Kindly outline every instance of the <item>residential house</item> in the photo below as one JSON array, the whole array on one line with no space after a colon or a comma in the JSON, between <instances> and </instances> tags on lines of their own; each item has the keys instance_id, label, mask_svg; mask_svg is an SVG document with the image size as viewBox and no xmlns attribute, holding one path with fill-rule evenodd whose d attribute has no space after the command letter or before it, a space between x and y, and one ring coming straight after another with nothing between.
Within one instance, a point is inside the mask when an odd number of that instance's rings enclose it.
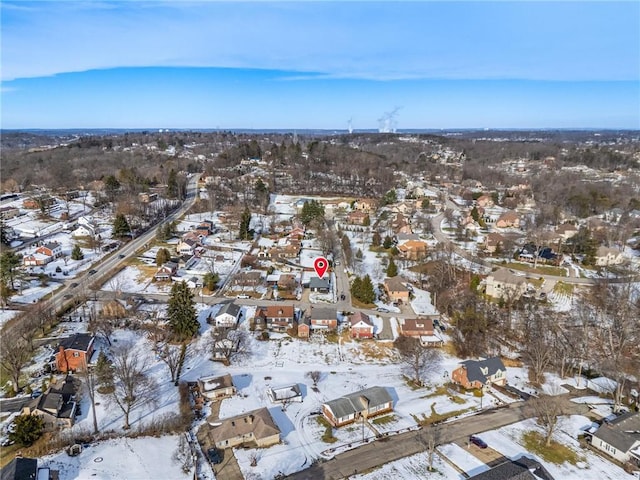
<instances>
[{"instance_id":1,"label":"residential house","mask_svg":"<svg viewBox=\"0 0 640 480\"><path fill-rule=\"evenodd\" d=\"M330 283L328 279L324 278L320 278L316 276L312 276L309 281L309 288L312 292L325 293L325 294L330 292Z\"/></svg>"},{"instance_id":2,"label":"residential house","mask_svg":"<svg viewBox=\"0 0 640 480\"><path fill-rule=\"evenodd\" d=\"M405 319L400 322L400 331L401 335L416 338L420 341L421 345L425 347L437 347L442 346L444 342L441 337L436 334L434 327L433 318L437 318L437 314L430 318Z\"/></svg>"},{"instance_id":3,"label":"residential house","mask_svg":"<svg viewBox=\"0 0 640 480\"><path fill-rule=\"evenodd\" d=\"M555 253L551 247L543 246L538 246L531 243L527 243L522 247L518 253L518 260L535 263L537 258L537 263L554 264L559 264L561 257Z\"/></svg>"},{"instance_id":4,"label":"residential house","mask_svg":"<svg viewBox=\"0 0 640 480\"><path fill-rule=\"evenodd\" d=\"M322 412L324 417L332 426L337 427L352 423L360 419L367 419L388 412L393 411L393 399L386 388L378 386L374 386L360 391L349 394L322 404Z\"/></svg>"},{"instance_id":5,"label":"residential house","mask_svg":"<svg viewBox=\"0 0 640 480\"><path fill-rule=\"evenodd\" d=\"M337 327L337 309L334 307L324 307L312 305L309 317L310 321L310 330L335 330Z\"/></svg>"},{"instance_id":6,"label":"residential house","mask_svg":"<svg viewBox=\"0 0 640 480\"><path fill-rule=\"evenodd\" d=\"M214 361L219 361L227 365L228 365L229 360L239 348L239 338L233 334L237 330L228 330L227 336L224 338L219 338L214 341L211 350L211 359Z\"/></svg>"},{"instance_id":7,"label":"residential house","mask_svg":"<svg viewBox=\"0 0 640 480\"><path fill-rule=\"evenodd\" d=\"M359 210L351 212L347 215L347 223L354 225L367 225L371 222L369 216L366 212Z\"/></svg>"},{"instance_id":8,"label":"residential house","mask_svg":"<svg viewBox=\"0 0 640 480\"><path fill-rule=\"evenodd\" d=\"M485 236L484 248L487 253L494 253L503 247L504 243L504 237L500 234L496 232L492 232Z\"/></svg>"},{"instance_id":9,"label":"residential house","mask_svg":"<svg viewBox=\"0 0 640 480\"><path fill-rule=\"evenodd\" d=\"M554 480L554 477L546 470L544 466L537 461L523 456L516 460L509 460L485 471L469 477L468 480Z\"/></svg>"},{"instance_id":10,"label":"residential house","mask_svg":"<svg viewBox=\"0 0 640 480\"><path fill-rule=\"evenodd\" d=\"M374 334L374 327L373 323L368 315L362 312L357 312L349 317L349 321L350 323L351 337L360 339L367 338L373 338Z\"/></svg>"},{"instance_id":11,"label":"residential house","mask_svg":"<svg viewBox=\"0 0 640 480\"><path fill-rule=\"evenodd\" d=\"M33 253L35 254L28 254L23 257L23 265L28 267L37 266L43 266L47 264L52 261L53 261L53 257L45 255L39 254Z\"/></svg>"},{"instance_id":12,"label":"residential house","mask_svg":"<svg viewBox=\"0 0 640 480\"><path fill-rule=\"evenodd\" d=\"M288 244L284 246L276 246L269 250L269 257L276 260L289 259L295 258L299 255L300 249L300 244Z\"/></svg>"},{"instance_id":13,"label":"residential house","mask_svg":"<svg viewBox=\"0 0 640 480\"><path fill-rule=\"evenodd\" d=\"M78 333L61 340L58 346L58 350L55 355L55 362L57 371L65 373L73 371L84 370L89 362L94 350L94 343L95 337L87 333Z\"/></svg>"},{"instance_id":14,"label":"residential house","mask_svg":"<svg viewBox=\"0 0 640 480\"><path fill-rule=\"evenodd\" d=\"M311 325L309 317L301 317L298 323L297 330L297 334L298 338L304 338L308 339L310 335Z\"/></svg>"},{"instance_id":15,"label":"residential house","mask_svg":"<svg viewBox=\"0 0 640 480\"><path fill-rule=\"evenodd\" d=\"M241 315L241 306L233 303L225 303L215 316L214 321L216 327L227 328L235 328Z\"/></svg>"},{"instance_id":16,"label":"residential house","mask_svg":"<svg viewBox=\"0 0 640 480\"><path fill-rule=\"evenodd\" d=\"M199 241L189 238L185 239L181 239L176 246L176 251L179 255L192 256L196 253L196 249L197 249L199 245Z\"/></svg>"},{"instance_id":17,"label":"residential house","mask_svg":"<svg viewBox=\"0 0 640 480\"><path fill-rule=\"evenodd\" d=\"M595 448L612 457L623 464L629 462L636 467L640 467L640 412L629 412L621 415L608 423L604 423L593 435L591 444Z\"/></svg>"},{"instance_id":18,"label":"residential house","mask_svg":"<svg viewBox=\"0 0 640 480\"><path fill-rule=\"evenodd\" d=\"M383 284L385 292L390 300L395 303L407 303L409 300L409 290L403 282L402 277L398 276L385 279Z\"/></svg>"},{"instance_id":19,"label":"residential house","mask_svg":"<svg viewBox=\"0 0 640 480\"><path fill-rule=\"evenodd\" d=\"M254 288L262 284L262 273L259 271L249 271L247 272L241 272L235 275L232 282L233 286L246 287L252 287Z\"/></svg>"},{"instance_id":20,"label":"residential house","mask_svg":"<svg viewBox=\"0 0 640 480\"><path fill-rule=\"evenodd\" d=\"M197 382L201 395L208 400L214 401L230 397L236 394L236 387L234 386L232 378L230 374L226 374L222 376L208 376L199 378Z\"/></svg>"},{"instance_id":21,"label":"residential house","mask_svg":"<svg viewBox=\"0 0 640 480\"><path fill-rule=\"evenodd\" d=\"M258 447L266 447L280 443L280 431L270 414L267 408L261 408L256 410L250 411L237 416L218 420L214 426L209 425L210 428L205 429L205 434L209 438L216 448L223 449L241 446L253 448Z\"/></svg>"},{"instance_id":22,"label":"residential house","mask_svg":"<svg viewBox=\"0 0 640 480\"><path fill-rule=\"evenodd\" d=\"M556 227L556 233L558 237L565 241L575 236L578 232L578 227L575 225L569 223L565 223Z\"/></svg>"},{"instance_id":23,"label":"residential house","mask_svg":"<svg viewBox=\"0 0 640 480\"><path fill-rule=\"evenodd\" d=\"M477 198L476 203L477 206L482 208L494 206L494 202L492 197L489 195L484 194Z\"/></svg>"},{"instance_id":24,"label":"residential house","mask_svg":"<svg viewBox=\"0 0 640 480\"><path fill-rule=\"evenodd\" d=\"M286 404L293 402L297 402L299 403L303 401L303 397L302 392L298 384L295 384L286 386L274 388L270 387L267 390L267 395L272 403Z\"/></svg>"},{"instance_id":25,"label":"residential house","mask_svg":"<svg viewBox=\"0 0 640 480\"><path fill-rule=\"evenodd\" d=\"M93 225L80 225L79 223L78 227L71 232L71 236L75 238L89 237L91 238L95 237L97 232L97 228Z\"/></svg>"},{"instance_id":26,"label":"residential house","mask_svg":"<svg viewBox=\"0 0 640 480\"><path fill-rule=\"evenodd\" d=\"M196 225L195 231L196 233L206 237L207 236L211 235L214 231L214 225L212 221L207 220L202 222L197 226Z\"/></svg>"},{"instance_id":27,"label":"residential house","mask_svg":"<svg viewBox=\"0 0 640 480\"><path fill-rule=\"evenodd\" d=\"M401 213L396 213L391 222L391 228L395 234L402 234L400 233L408 234L413 233L409 222L405 216Z\"/></svg>"},{"instance_id":28,"label":"residential house","mask_svg":"<svg viewBox=\"0 0 640 480\"><path fill-rule=\"evenodd\" d=\"M296 277L296 275L292 274L281 274L278 279L277 284L279 290L287 292L293 292L297 288L298 284Z\"/></svg>"},{"instance_id":29,"label":"residential house","mask_svg":"<svg viewBox=\"0 0 640 480\"><path fill-rule=\"evenodd\" d=\"M460 366L452 371L452 379L454 383L458 384L467 389L472 389L485 388L493 384L504 386L507 382L506 375L506 369L502 361L499 357L490 357L492 358L477 360L469 360L461 362Z\"/></svg>"},{"instance_id":30,"label":"residential house","mask_svg":"<svg viewBox=\"0 0 640 480\"><path fill-rule=\"evenodd\" d=\"M619 249L601 246L596 250L595 260L595 266L603 266L618 265L624 262L624 258L621 251Z\"/></svg>"},{"instance_id":31,"label":"residential house","mask_svg":"<svg viewBox=\"0 0 640 480\"><path fill-rule=\"evenodd\" d=\"M17 456L4 466L0 471L0 480L40 480L40 476L38 474L37 459Z\"/></svg>"},{"instance_id":32,"label":"residential house","mask_svg":"<svg viewBox=\"0 0 640 480\"><path fill-rule=\"evenodd\" d=\"M76 395L78 389L78 385L72 376L68 375L62 384L55 384L39 397L30 401L21 411L21 415L35 415L42 418L45 431L53 431L62 428L69 428L73 426L77 410Z\"/></svg>"},{"instance_id":33,"label":"residential house","mask_svg":"<svg viewBox=\"0 0 640 480\"><path fill-rule=\"evenodd\" d=\"M178 268L178 264L174 262L167 262L160 266L157 271L154 275L154 281L171 281L172 277L176 275Z\"/></svg>"},{"instance_id":34,"label":"residential house","mask_svg":"<svg viewBox=\"0 0 640 480\"><path fill-rule=\"evenodd\" d=\"M19 215L20 213L19 209L15 207L9 206L4 207L0 208L0 218L3 219L10 219L15 217Z\"/></svg>"},{"instance_id":35,"label":"residential house","mask_svg":"<svg viewBox=\"0 0 640 480\"><path fill-rule=\"evenodd\" d=\"M260 328L278 332L284 332L294 326L294 307L291 305L272 305L265 307L258 307L255 317L255 325L259 330Z\"/></svg>"},{"instance_id":36,"label":"residential house","mask_svg":"<svg viewBox=\"0 0 640 480\"><path fill-rule=\"evenodd\" d=\"M505 268L500 268L486 277L486 287L485 292L488 296L499 299L514 300L518 299L526 290L526 283L523 277L517 276Z\"/></svg>"},{"instance_id":37,"label":"residential house","mask_svg":"<svg viewBox=\"0 0 640 480\"><path fill-rule=\"evenodd\" d=\"M37 209L50 207L56 203L56 200L52 197L48 195L42 195L40 196L27 198L23 200L23 207L27 209Z\"/></svg>"},{"instance_id":38,"label":"residential house","mask_svg":"<svg viewBox=\"0 0 640 480\"><path fill-rule=\"evenodd\" d=\"M518 214L514 211L507 211L502 214L498 219L494 225L498 228L520 228L520 219Z\"/></svg>"},{"instance_id":39,"label":"residential house","mask_svg":"<svg viewBox=\"0 0 640 480\"><path fill-rule=\"evenodd\" d=\"M360 211L367 213L371 213L375 211L377 207L377 201L374 199L358 199L354 204L354 209Z\"/></svg>"},{"instance_id":40,"label":"residential house","mask_svg":"<svg viewBox=\"0 0 640 480\"><path fill-rule=\"evenodd\" d=\"M61 244L57 242L49 242L36 248L35 253L48 256L54 259L61 257L63 255L62 250Z\"/></svg>"},{"instance_id":41,"label":"residential house","mask_svg":"<svg viewBox=\"0 0 640 480\"><path fill-rule=\"evenodd\" d=\"M157 200L158 198L158 193L142 192L138 194L138 198L140 202L145 204L150 203Z\"/></svg>"},{"instance_id":42,"label":"residential house","mask_svg":"<svg viewBox=\"0 0 640 480\"><path fill-rule=\"evenodd\" d=\"M397 247L403 257L409 260L417 261L425 258L427 251L427 246L426 242L419 240L408 240Z\"/></svg>"}]
</instances>

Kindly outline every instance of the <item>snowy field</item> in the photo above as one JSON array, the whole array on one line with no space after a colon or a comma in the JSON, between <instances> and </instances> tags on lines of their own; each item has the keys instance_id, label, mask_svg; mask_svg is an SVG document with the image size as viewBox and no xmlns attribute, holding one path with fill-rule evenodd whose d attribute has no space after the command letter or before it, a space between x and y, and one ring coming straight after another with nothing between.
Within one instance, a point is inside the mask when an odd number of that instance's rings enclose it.
<instances>
[{"instance_id":1,"label":"snowy field","mask_svg":"<svg viewBox=\"0 0 640 480\"><path fill-rule=\"evenodd\" d=\"M179 436L173 436L134 438L121 438L108 440L93 444L86 448L76 457L70 457L64 452L45 457L38 466L47 467L59 471L59 480L87 480L91 479L112 480L136 480L167 479L176 480L193 478L193 474L185 474L178 463L171 459L178 446Z\"/></svg>"},{"instance_id":2,"label":"snowy field","mask_svg":"<svg viewBox=\"0 0 640 480\"><path fill-rule=\"evenodd\" d=\"M419 289L414 287L413 293L415 297L411 302L411 306L414 311L417 315L437 315L438 313L435 307L432 303L430 294L428 291Z\"/></svg>"},{"instance_id":3,"label":"snowy field","mask_svg":"<svg viewBox=\"0 0 640 480\"><path fill-rule=\"evenodd\" d=\"M465 477L454 469L452 466L437 455L434 455L434 460L433 465L435 472L427 472L427 456L424 452L409 457L386 464L373 472L362 475L356 475L349 478L355 480L388 480L392 479L405 480L463 480Z\"/></svg>"},{"instance_id":4,"label":"snowy field","mask_svg":"<svg viewBox=\"0 0 640 480\"><path fill-rule=\"evenodd\" d=\"M461 470L471 476L489 470L489 467L483 462L474 456L467 450L455 444L445 444L438 447L438 451Z\"/></svg>"}]
</instances>

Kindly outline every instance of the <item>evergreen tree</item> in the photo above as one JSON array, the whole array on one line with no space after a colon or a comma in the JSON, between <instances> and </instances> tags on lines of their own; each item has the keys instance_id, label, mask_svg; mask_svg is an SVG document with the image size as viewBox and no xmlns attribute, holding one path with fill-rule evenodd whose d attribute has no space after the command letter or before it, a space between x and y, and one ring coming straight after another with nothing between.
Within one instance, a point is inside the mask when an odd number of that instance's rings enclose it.
<instances>
[{"instance_id":1,"label":"evergreen tree","mask_svg":"<svg viewBox=\"0 0 640 480\"><path fill-rule=\"evenodd\" d=\"M71 254L71 258L74 260L81 260L85 257L79 245L75 244L73 248Z\"/></svg>"},{"instance_id":2,"label":"evergreen tree","mask_svg":"<svg viewBox=\"0 0 640 480\"><path fill-rule=\"evenodd\" d=\"M474 206L471 211L470 214L472 218L475 222L478 222L480 218L480 216L478 210L476 206Z\"/></svg>"},{"instance_id":3,"label":"evergreen tree","mask_svg":"<svg viewBox=\"0 0 640 480\"><path fill-rule=\"evenodd\" d=\"M377 247L379 247L380 246L382 241L380 233L377 231L376 230L373 234L372 239L372 246Z\"/></svg>"},{"instance_id":4,"label":"evergreen tree","mask_svg":"<svg viewBox=\"0 0 640 480\"><path fill-rule=\"evenodd\" d=\"M4 281L11 289L15 289L14 286L14 273L16 269L21 265L22 261L22 256L10 250L5 250L0 256L0 280Z\"/></svg>"},{"instance_id":5,"label":"evergreen tree","mask_svg":"<svg viewBox=\"0 0 640 480\"><path fill-rule=\"evenodd\" d=\"M170 198L178 198L178 183L177 172L173 169L171 169L168 176L167 185L167 196Z\"/></svg>"},{"instance_id":6,"label":"evergreen tree","mask_svg":"<svg viewBox=\"0 0 640 480\"><path fill-rule=\"evenodd\" d=\"M114 237L122 237L128 235L131 231L131 229L126 218L124 214L119 214L115 217L113 226L112 233Z\"/></svg>"},{"instance_id":7,"label":"evergreen tree","mask_svg":"<svg viewBox=\"0 0 640 480\"><path fill-rule=\"evenodd\" d=\"M369 215L368 215L364 218L363 225L363 226L367 227L371 225L371 221Z\"/></svg>"},{"instance_id":8,"label":"evergreen tree","mask_svg":"<svg viewBox=\"0 0 640 480\"><path fill-rule=\"evenodd\" d=\"M219 281L219 277L216 273L208 272L204 275L203 280L204 287L206 287L211 293L215 290L217 285Z\"/></svg>"},{"instance_id":9,"label":"evergreen tree","mask_svg":"<svg viewBox=\"0 0 640 480\"><path fill-rule=\"evenodd\" d=\"M384 239L383 246L384 249L390 249L393 245L393 241L391 237L387 235Z\"/></svg>"},{"instance_id":10,"label":"evergreen tree","mask_svg":"<svg viewBox=\"0 0 640 480\"><path fill-rule=\"evenodd\" d=\"M393 259L394 258L391 258L388 265L386 272L387 276L390 277L394 277L398 275L398 269Z\"/></svg>"},{"instance_id":11,"label":"evergreen tree","mask_svg":"<svg viewBox=\"0 0 640 480\"><path fill-rule=\"evenodd\" d=\"M104 351L100 351L96 364L96 374L100 392L105 393L111 390L114 381L112 367Z\"/></svg>"},{"instance_id":12,"label":"evergreen tree","mask_svg":"<svg viewBox=\"0 0 640 480\"><path fill-rule=\"evenodd\" d=\"M174 335L178 341L183 341L191 338L198 332L199 326L192 293L184 281L175 283L172 287L167 310L170 326Z\"/></svg>"},{"instance_id":13,"label":"evergreen tree","mask_svg":"<svg viewBox=\"0 0 640 480\"><path fill-rule=\"evenodd\" d=\"M239 238L242 240L250 240L253 236L250 230L251 213L247 205L241 217L239 232Z\"/></svg>"},{"instance_id":14,"label":"evergreen tree","mask_svg":"<svg viewBox=\"0 0 640 480\"><path fill-rule=\"evenodd\" d=\"M300 219L305 226L307 226L313 222L321 223L324 219L325 211L324 206L316 200L311 200L304 203L300 216Z\"/></svg>"},{"instance_id":15,"label":"evergreen tree","mask_svg":"<svg viewBox=\"0 0 640 480\"><path fill-rule=\"evenodd\" d=\"M21 415L15 418L14 423L15 427L14 431L9 433L9 439L24 447L30 446L41 436L44 429L44 422L41 416L36 415L32 415L24 414L26 415Z\"/></svg>"},{"instance_id":16,"label":"evergreen tree","mask_svg":"<svg viewBox=\"0 0 640 480\"><path fill-rule=\"evenodd\" d=\"M1 218L0 220L0 246L4 247L5 246L9 246L10 244L7 232L7 228L3 220Z\"/></svg>"},{"instance_id":17,"label":"evergreen tree","mask_svg":"<svg viewBox=\"0 0 640 480\"><path fill-rule=\"evenodd\" d=\"M157 252L156 257L156 266L160 266L167 262L171 260L171 255L168 249L164 248L160 248Z\"/></svg>"},{"instance_id":18,"label":"evergreen tree","mask_svg":"<svg viewBox=\"0 0 640 480\"><path fill-rule=\"evenodd\" d=\"M368 274L364 278L356 277L353 281L351 287L351 293L353 297L362 302L368 304L372 304L375 300L375 293L372 282Z\"/></svg>"},{"instance_id":19,"label":"evergreen tree","mask_svg":"<svg viewBox=\"0 0 640 480\"><path fill-rule=\"evenodd\" d=\"M110 175L105 178L104 182L105 186L105 190L109 201L114 202L117 192L121 186L119 182L114 175Z\"/></svg>"},{"instance_id":20,"label":"evergreen tree","mask_svg":"<svg viewBox=\"0 0 640 480\"><path fill-rule=\"evenodd\" d=\"M423 198L421 203L421 207L424 211L425 210L429 209L430 205L430 202L428 198Z\"/></svg>"},{"instance_id":21,"label":"evergreen tree","mask_svg":"<svg viewBox=\"0 0 640 480\"><path fill-rule=\"evenodd\" d=\"M382 202L382 206L392 204L397 202L397 194L395 190L396 189L390 189L383 197Z\"/></svg>"}]
</instances>

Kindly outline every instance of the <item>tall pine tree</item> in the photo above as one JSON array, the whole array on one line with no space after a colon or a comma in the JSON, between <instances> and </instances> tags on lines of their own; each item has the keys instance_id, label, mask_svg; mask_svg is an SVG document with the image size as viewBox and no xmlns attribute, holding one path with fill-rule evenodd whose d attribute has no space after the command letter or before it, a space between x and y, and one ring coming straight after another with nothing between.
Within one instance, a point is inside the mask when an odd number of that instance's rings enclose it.
<instances>
[{"instance_id":1,"label":"tall pine tree","mask_svg":"<svg viewBox=\"0 0 640 480\"><path fill-rule=\"evenodd\" d=\"M181 341L187 340L193 337L198 331L199 325L192 293L184 281L175 283L172 287L167 310L170 326L173 334L176 340Z\"/></svg>"},{"instance_id":2,"label":"tall pine tree","mask_svg":"<svg viewBox=\"0 0 640 480\"><path fill-rule=\"evenodd\" d=\"M250 230L251 213L247 205L241 217L240 225L239 230L239 238L242 240L248 240L252 239L252 234Z\"/></svg>"}]
</instances>

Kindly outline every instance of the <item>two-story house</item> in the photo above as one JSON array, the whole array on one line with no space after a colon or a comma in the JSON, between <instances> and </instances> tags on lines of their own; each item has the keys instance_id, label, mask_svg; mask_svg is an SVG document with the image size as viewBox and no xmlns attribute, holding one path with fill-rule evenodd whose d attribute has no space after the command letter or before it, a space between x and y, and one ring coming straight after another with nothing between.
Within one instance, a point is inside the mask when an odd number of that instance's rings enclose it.
<instances>
[{"instance_id":1,"label":"two-story house","mask_svg":"<svg viewBox=\"0 0 640 480\"><path fill-rule=\"evenodd\" d=\"M485 388L493 384L504 386L507 382L506 375L506 368L499 357L492 357L487 359L475 360L469 360L461 362L459 367L453 370L451 375L453 382L458 384L467 389L474 389Z\"/></svg>"},{"instance_id":2,"label":"two-story house","mask_svg":"<svg viewBox=\"0 0 640 480\"><path fill-rule=\"evenodd\" d=\"M270 414L268 408L261 408L256 410L250 411L233 417L217 420L215 426L208 425L204 430L204 435L208 436L211 441L217 448L222 449L244 446L252 448L258 447L261 448L270 446L280 442L280 431Z\"/></svg>"},{"instance_id":3,"label":"two-story house","mask_svg":"<svg viewBox=\"0 0 640 480\"><path fill-rule=\"evenodd\" d=\"M351 333L351 337L353 338L364 339L362 338L368 339L373 338L374 334L374 327L373 323L368 315L362 312L357 312L349 317L349 321Z\"/></svg>"},{"instance_id":4,"label":"two-story house","mask_svg":"<svg viewBox=\"0 0 640 480\"><path fill-rule=\"evenodd\" d=\"M77 333L69 337L61 340L58 347L58 350L55 355L55 360L57 371L65 373L67 372L84 370L89 362L94 350L94 343L95 337L87 333Z\"/></svg>"},{"instance_id":5,"label":"two-story house","mask_svg":"<svg viewBox=\"0 0 640 480\"><path fill-rule=\"evenodd\" d=\"M254 320L256 329L266 329L277 332L284 332L294 326L294 307L291 305L273 305L265 307L258 307Z\"/></svg>"}]
</instances>

